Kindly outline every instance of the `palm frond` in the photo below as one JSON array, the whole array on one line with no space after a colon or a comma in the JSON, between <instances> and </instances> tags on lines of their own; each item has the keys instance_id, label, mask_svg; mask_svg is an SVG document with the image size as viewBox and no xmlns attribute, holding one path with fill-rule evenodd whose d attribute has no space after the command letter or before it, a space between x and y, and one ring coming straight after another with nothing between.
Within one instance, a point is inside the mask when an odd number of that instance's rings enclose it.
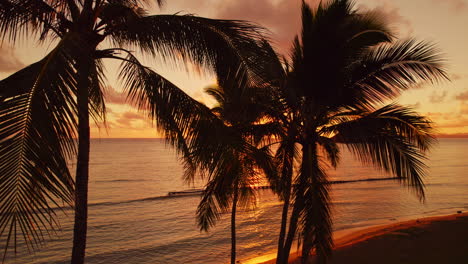
<instances>
[{"instance_id":1,"label":"palm frond","mask_svg":"<svg viewBox=\"0 0 468 264\"><path fill-rule=\"evenodd\" d=\"M162 7L165 3L167 1L163 0L110 0L112 1L107 1L112 4L117 4L131 6L150 6L154 4L155 3L160 7Z\"/></svg>"},{"instance_id":2,"label":"palm frond","mask_svg":"<svg viewBox=\"0 0 468 264\"><path fill-rule=\"evenodd\" d=\"M224 90L216 86L217 87L208 87L204 89L205 93L206 93L214 99L215 99L216 103L216 104L211 110L216 114L220 115L225 107L225 101Z\"/></svg>"},{"instance_id":3,"label":"palm frond","mask_svg":"<svg viewBox=\"0 0 468 264\"><path fill-rule=\"evenodd\" d=\"M223 153L227 156L216 163L218 164L211 172L210 179L203 193L202 199L197 209L197 223L201 230L207 231L216 224L222 213L227 211L233 202L233 196L234 192L238 192L238 206L246 208L251 205L254 200L255 195L250 187L253 183L252 180L256 173L252 168L252 160L244 159L242 155L235 155L232 151L228 150Z\"/></svg>"},{"instance_id":4,"label":"palm frond","mask_svg":"<svg viewBox=\"0 0 468 264\"><path fill-rule=\"evenodd\" d=\"M429 82L434 83L449 78L443 67L443 61L440 54L433 44L429 44L425 42L417 42L414 40L408 40L391 44L385 44L370 50L352 70L351 77L347 85L348 89L348 97L357 100L358 104L367 106L374 103L380 103L386 100L391 99L398 95L403 91L421 82Z\"/></svg>"},{"instance_id":5,"label":"palm frond","mask_svg":"<svg viewBox=\"0 0 468 264\"><path fill-rule=\"evenodd\" d=\"M265 86L274 87L279 87L283 82L286 75L286 72L283 66L279 56L269 42L268 39L263 39L260 44L260 48L264 54L259 58L264 60L257 65L262 73L264 74Z\"/></svg>"},{"instance_id":6,"label":"palm frond","mask_svg":"<svg viewBox=\"0 0 468 264\"><path fill-rule=\"evenodd\" d=\"M16 73L0 82L0 97L2 102L0 106L0 173L1 180L0 189L0 213L2 217L0 224L0 236L8 232L8 238L5 247L5 256L11 241L16 245L17 237L21 234L25 243L34 249L39 244L43 242L45 234L55 230L58 224L53 206L62 208L62 201L71 206L73 189L73 181L65 161L75 153L75 144L74 140L76 128L76 103L74 99L76 94L76 78L74 64L69 41L63 40L46 58Z\"/></svg>"},{"instance_id":7,"label":"palm frond","mask_svg":"<svg viewBox=\"0 0 468 264\"><path fill-rule=\"evenodd\" d=\"M203 18L190 15L157 15L153 16L131 16L123 23L107 26L105 34L111 37L116 44L122 47L134 48L153 55L160 55L163 59L178 60L190 60L201 66L206 66L216 72L221 81L237 76L237 80L247 79L258 84L263 84L266 78L263 74L263 62L265 58L273 55L266 49L261 49L264 42L260 33L263 29L245 21L219 20Z\"/></svg>"},{"instance_id":8,"label":"palm frond","mask_svg":"<svg viewBox=\"0 0 468 264\"><path fill-rule=\"evenodd\" d=\"M135 3L136 1L121 0L117 1L111 1L103 3L99 11L98 15L100 19L99 25L95 26L98 28L105 25L110 26L125 23L132 20L138 19L147 14L147 11Z\"/></svg>"},{"instance_id":9,"label":"palm frond","mask_svg":"<svg viewBox=\"0 0 468 264\"><path fill-rule=\"evenodd\" d=\"M332 167L336 168L339 162L340 158L339 153L340 155L340 152L337 144L333 139L326 137L321 136L320 138L319 136L318 142L317 142L322 149L326 156L326 159Z\"/></svg>"},{"instance_id":10,"label":"palm frond","mask_svg":"<svg viewBox=\"0 0 468 264\"><path fill-rule=\"evenodd\" d=\"M163 5L164 5L166 0L156 0L156 1L161 8Z\"/></svg>"},{"instance_id":11,"label":"palm frond","mask_svg":"<svg viewBox=\"0 0 468 264\"><path fill-rule=\"evenodd\" d=\"M380 15L374 12L357 12L351 14L343 26L343 33L346 39L346 53L349 54L348 57L353 59L363 54L360 54L367 49L382 43L390 42L393 38L393 34L386 23L385 23Z\"/></svg>"},{"instance_id":12,"label":"palm frond","mask_svg":"<svg viewBox=\"0 0 468 264\"><path fill-rule=\"evenodd\" d=\"M214 226L220 217L221 213L227 211L232 203L233 194L237 189L238 195L238 206L245 208L254 205L255 195L251 186L255 185L258 179L260 172L254 168L259 168L268 178L272 179L276 178L276 170L268 149L267 148L259 149L252 146L244 147L234 144L226 142L224 149L209 168L209 181L206 187L201 201L197 210L197 223L201 230L207 231L210 227ZM241 147L243 152L239 152L238 147Z\"/></svg>"},{"instance_id":13,"label":"palm frond","mask_svg":"<svg viewBox=\"0 0 468 264\"><path fill-rule=\"evenodd\" d=\"M235 155L231 148L226 148L213 166L207 169L209 172L209 181L207 184L203 193L203 197L197 209L197 223L201 230L208 231L208 229L216 224L216 222L220 217L221 213L226 211L230 206L234 189L239 189L240 186L234 183L238 183L243 169L240 164L239 156Z\"/></svg>"},{"instance_id":14,"label":"palm frond","mask_svg":"<svg viewBox=\"0 0 468 264\"><path fill-rule=\"evenodd\" d=\"M64 11L66 9L69 11L70 19L68 20L73 21L77 21L79 17L80 13L80 12L78 4L80 0L58 0L63 4L61 5L66 7L67 8L63 8L63 13L68 13Z\"/></svg>"},{"instance_id":15,"label":"palm frond","mask_svg":"<svg viewBox=\"0 0 468 264\"><path fill-rule=\"evenodd\" d=\"M227 197L224 197L224 199L217 200L218 196L215 195L217 186L215 181L210 181L206 186L202 196L202 198L197 208L196 216L197 222L198 227L203 231L207 231L216 224L216 221L220 219L222 212L226 209L222 209L229 206L229 203L227 203Z\"/></svg>"},{"instance_id":16,"label":"palm frond","mask_svg":"<svg viewBox=\"0 0 468 264\"><path fill-rule=\"evenodd\" d=\"M182 155L186 172L185 176L186 180L193 179L196 169L196 165L190 150L197 135L204 126L213 125L213 122L203 122L204 119L208 119L217 120L216 116L213 115L206 106L193 99L179 88L155 72L141 64L131 53L127 53L128 57L123 60L119 77L123 79L124 90L127 94L127 99L140 110L148 114L151 119L155 121L156 127L165 137L167 141L175 147Z\"/></svg>"},{"instance_id":17,"label":"palm frond","mask_svg":"<svg viewBox=\"0 0 468 264\"><path fill-rule=\"evenodd\" d=\"M266 147L258 148L254 146L249 146L246 153L245 158L251 160L245 164L249 168L257 168L260 170L252 169L242 178L247 179L247 182L252 178L258 177L256 175L260 173L263 174L270 183L273 190L276 190L277 188L279 176L278 175L278 171L276 167L277 164L274 159L270 150L266 145ZM246 185L244 186L250 186L250 184Z\"/></svg>"},{"instance_id":18,"label":"palm frond","mask_svg":"<svg viewBox=\"0 0 468 264\"><path fill-rule=\"evenodd\" d=\"M59 13L50 5L46 1L40 0L2 0L0 3L0 32L3 37L8 36L11 41L15 41L21 35L25 37L29 37L33 34L39 35L41 40L45 39L49 36L63 36L65 32L64 29L70 22L63 13Z\"/></svg>"},{"instance_id":19,"label":"palm frond","mask_svg":"<svg viewBox=\"0 0 468 264\"><path fill-rule=\"evenodd\" d=\"M102 62L98 59L94 60L94 65L91 69L90 76L91 80L91 84L89 88L90 104L90 114L96 124L106 120L106 103L105 105L103 90L104 92L105 83L104 70Z\"/></svg>"},{"instance_id":20,"label":"palm frond","mask_svg":"<svg viewBox=\"0 0 468 264\"><path fill-rule=\"evenodd\" d=\"M283 132L281 125L277 122L269 120L270 121L262 123L256 124L258 123L246 127L242 130L248 135L252 138L252 144L259 146L268 146L277 141L277 140Z\"/></svg>"},{"instance_id":21,"label":"palm frond","mask_svg":"<svg viewBox=\"0 0 468 264\"><path fill-rule=\"evenodd\" d=\"M331 127L330 129L336 133L335 139L339 142L343 143L362 161L366 163L370 162L377 167L391 173L400 178L402 182L413 188L420 199L424 200L424 190L423 177L425 173L426 167L424 163L425 158L424 154L429 148L434 139L431 135L432 128L430 121L413 112L409 109L398 105L391 104L383 107L372 112L362 112L348 121Z\"/></svg>"}]
</instances>

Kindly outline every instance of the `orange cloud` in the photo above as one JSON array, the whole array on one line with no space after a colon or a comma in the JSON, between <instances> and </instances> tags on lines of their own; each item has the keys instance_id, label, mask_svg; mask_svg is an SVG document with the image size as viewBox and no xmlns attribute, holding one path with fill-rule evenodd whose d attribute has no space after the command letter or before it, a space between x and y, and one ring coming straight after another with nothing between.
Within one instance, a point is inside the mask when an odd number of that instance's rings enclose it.
<instances>
[{"instance_id":1,"label":"orange cloud","mask_svg":"<svg viewBox=\"0 0 468 264\"><path fill-rule=\"evenodd\" d=\"M12 72L17 71L26 66L24 63L19 60L14 50L11 46L3 45L1 46L0 47L0 53L2 54L0 57L0 72Z\"/></svg>"},{"instance_id":2,"label":"orange cloud","mask_svg":"<svg viewBox=\"0 0 468 264\"><path fill-rule=\"evenodd\" d=\"M444 129L459 129L468 127L468 118L463 118L455 119L456 118L452 119L447 122L440 122L436 123L439 130L443 128Z\"/></svg>"},{"instance_id":3,"label":"orange cloud","mask_svg":"<svg viewBox=\"0 0 468 264\"><path fill-rule=\"evenodd\" d=\"M225 2L221 5L217 16L221 18L230 19L242 19L256 22L265 27L272 32L274 43L278 47L280 52L284 54L288 54L290 45L294 37L298 32L300 28L300 1L281 0L277 1L265 0L258 0L254 1L246 0L235 1Z\"/></svg>"},{"instance_id":4,"label":"orange cloud","mask_svg":"<svg viewBox=\"0 0 468 264\"><path fill-rule=\"evenodd\" d=\"M466 91L461 93L455 96L456 99L462 101L468 101L468 90Z\"/></svg>"},{"instance_id":5,"label":"orange cloud","mask_svg":"<svg viewBox=\"0 0 468 264\"><path fill-rule=\"evenodd\" d=\"M441 133L436 135L437 138L468 138L468 133L455 133L451 134Z\"/></svg>"},{"instance_id":6,"label":"orange cloud","mask_svg":"<svg viewBox=\"0 0 468 264\"><path fill-rule=\"evenodd\" d=\"M127 104L125 94L114 89L113 87L109 86L105 88L104 95L107 104L108 103L122 105Z\"/></svg>"},{"instance_id":7,"label":"orange cloud","mask_svg":"<svg viewBox=\"0 0 468 264\"><path fill-rule=\"evenodd\" d=\"M468 103L466 102L462 102L461 104L461 108L460 113L463 114L468 115ZM468 123L467 124L468 126Z\"/></svg>"},{"instance_id":8,"label":"orange cloud","mask_svg":"<svg viewBox=\"0 0 468 264\"><path fill-rule=\"evenodd\" d=\"M162 11L168 13L174 13L179 11L212 18L249 20L262 26L271 31L271 38L281 54L287 55L293 38L300 30L300 6L301 0L227 0L223 1L215 0L171 0ZM435 123L441 133L468 133L468 106L463 102L468 102L468 89L452 96L453 91L449 93L439 90L425 98L414 97L414 101L410 101L412 108L431 109L440 113L426 113ZM407 10L412 10L416 4L411 1L396 2L392 0L358 0L357 7L366 10L378 11L382 19L390 24L405 37L413 31L413 26L418 29L418 34L434 37L437 42L444 41L443 36L432 35L436 30L429 29L425 32L420 30L419 25L421 14L417 13L408 14ZM117 129L112 130L112 137L154 137L155 130L144 115L126 112L122 113L122 109L130 107L125 101L125 97L119 92L112 89L106 99L117 113L113 113L109 119L113 121L108 127ZM421 0L417 3L425 8L438 10L452 13L456 15L467 10L466 0L433 0L425 2ZM450 74L452 81L456 81L457 85L462 83L468 77L463 74L464 69L460 68L453 69L460 74ZM198 91L186 91L198 100L204 103L208 102L204 94ZM429 85L425 83L413 88L424 88ZM306 0L310 3L315 3L320 0ZM448 25L451 29L455 29L457 25ZM441 103L432 108L428 108L435 103ZM456 54L448 48L447 52ZM456 104L453 104L454 99L458 100ZM450 19L440 17L445 21ZM451 108L446 108L450 102ZM454 111L449 113L443 111Z\"/></svg>"},{"instance_id":9,"label":"orange cloud","mask_svg":"<svg viewBox=\"0 0 468 264\"><path fill-rule=\"evenodd\" d=\"M264 27L271 32L271 37L273 44L281 54L288 56L291 43L295 35L299 33L301 21L300 0L235 0L217 1L195 0L190 1L174 0L164 8L168 8L172 11L178 11L194 13L197 15L223 19L238 19L251 21ZM380 1L378 6L372 8L360 3L356 6L365 10L377 12L381 18L390 23L395 25L395 29L404 29L404 34L409 34L413 32L413 28L410 20L400 14L400 9L391 1ZM307 2L313 6L317 6L320 0L307 0Z\"/></svg>"},{"instance_id":10,"label":"orange cloud","mask_svg":"<svg viewBox=\"0 0 468 264\"><path fill-rule=\"evenodd\" d=\"M468 104L461 106L460 110L455 113L447 112L432 112L424 113L423 115L428 117L432 120L435 127L437 133L444 134L453 134L468 133Z\"/></svg>"},{"instance_id":11,"label":"orange cloud","mask_svg":"<svg viewBox=\"0 0 468 264\"><path fill-rule=\"evenodd\" d=\"M212 7L218 10L216 17L226 19L240 19L252 21L259 24L272 32L273 44L279 48L279 52L285 55L289 53L291 43L295 35L299 33L301 20L300 5L302 1L280 0L275 1L269 0L258 0L254 1L248 0L239 0L235 1L222 1L218 6ZM374 8L370 8L362 3L356 6L361 9L377 13L380 18L394 26L393 29L396 31L404 30L403 34L408 35L413 32L412 24L409 19L400 14L400 9L393 4L393 2L388 1L384 1ZM316 6L321 1L315 0L308 1L312 6Z\"/></svg>"},{"instance_id":12,"label":"orange cloud","mask_svg":"<svg viewBox=\"0 0 468 264\"><path fill-rule=\"evenodd\" d=\"M142 121L147 122L148 120L143 114L135 112L129 111L128 111L118 116L120 117L118 117L115 121L116 123L119 127L123 127L132 128L135 121Z\"/></svg>"},{"instance_id":13,"label":"orange cloud","mask_svg":"<svg viewBox=\"0 0 468 264\"><path fill-rule=\"evenodd\" d=\"M429 99L431 103L439 103L443 102L447 95L447 91L444 91L441 93L440 94L434 91L430 96Z\"/></svg>"},{"instance_id":14,"label":"orange cloud","mask_svg":"<svg viewBox=\"0 0 468 264\"><path fill-rule=\"evenodd\" d=\"M463 78L463 75L454 73L450 75L450 79L451 81L455 81L459 80Z\"/></svg>"},{"instance_id":15,"label":"orange cloud","mask_svg":"<svg viewBox=\"0 0 468 264\"><path fill-rule=\"evenodd\" d=\"M136 112L136 110L132 110L121 113L114 112L110 115L106 123L106 125L102 124L91 124L91 134L92 138L161 138L162 136L151 123L151 121L146 115L142 113Z\"/></svg>"},{"instance_id":16,"label":"orange cloud","mask_svg":"<svg viewBox=\"0 0 468 264\"><path fill-rule=\"evenodd\" d=\"M463 0L433 0L433 2L438 3L443 3L448 5L453 12L454 10L457 14L458 13L467 9L467 3Z\"/></svg>"},{"instance_id":17,"label":"orange cloud","mask_svg":"<svg viewBox=\"0 0 468 264\"><path fill-rule=\"evenodd\" d=\"M407 107L409 107L413 109L416 109L420 107L421 105L421 104L419 101L413 104L408 104Z\"/></svg>"}]
</instances>

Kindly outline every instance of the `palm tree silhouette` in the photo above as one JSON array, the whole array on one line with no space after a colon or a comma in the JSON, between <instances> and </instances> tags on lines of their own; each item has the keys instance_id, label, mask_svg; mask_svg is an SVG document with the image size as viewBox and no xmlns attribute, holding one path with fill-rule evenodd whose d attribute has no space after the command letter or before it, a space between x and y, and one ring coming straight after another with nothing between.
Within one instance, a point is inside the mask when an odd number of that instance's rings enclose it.
<instances>
[{"instance_id":1,"label":"palm tree silhouette","mask_svg":"<svg viewBox=\"0 0 468 264\"><path fill-rule=\"evenodd\" d=\"M442 60L433 45L412 40L395 42L385 24L372 14L355 12L351 0L334 0L325 5L321 4L314 10L303 1L302 10L302 33L294 40L290 60L283 63L286 67L281 75L277 90L279 110L274 116L284 128L276 156L281 163L281 196L284 204L278 250L277 263L286 264L293 240L297 235L302 246L302 263L306 262L310 253L314 251L317 255L319 263L325 263L332 252L332 223L329 182L326 171L327 166L336 167L339 161L341 147L346 147L363 163L373 165L398 177L401 183L410 187L420 199L424 201L424 185L422 179L425 170L424 157L433 140L431 133L431 122L407 107L387 102L411 86L423 81L433 82L448 78L441 65ZM289 218L289 227L286 233L290 200L293 208ZM300 166L296 175L293 170L296 163Z\"/></svg>"},{"instance_id":2,"label":"palm tree silhouette","mask_svg":"<svg viewBox=\"0 0 468 264\"><path fill-rule=\"evenodd\" d=\"M119 77L122 81L128 100L156 121L157 129L164 132L165 138L182 153L187 154L189 126L198 120L204 108L164 77L139 62L131 48L144 55L159 56L165 60L191 61L216 73L219 79L228 78L246 78L253 83L260 82L262 77L258 68L259 56L265 55L257 48L261 42L261 29L245 21L216 20L187 15L149 15L147 10L155 1L143 0L1 0L0 5L0 28L2 37L13 42L34 36L42 42L56 44L55 48L43 59L0 81L0 173L2 181L0 188L0 236L7 235L4 258L11 241L16 245L18 235L22 234L25 243L34 248L44 240L44 236L56 228L57 220L53 207L60 207L62 202L75 207L75 220L72 258L71 263L84 263L86 245L90 132L89 128L90 118L98 121L105 120L106 109L103 91L105 78L103 60L117 60L121 62ZM75 184L65 161L76 154L77 160ZM158 6L163 5L164 0L156 0ZM79 141L76 148L75 137ZM190 163L188 155L185 160Z\"/></svg>"},{"instance_id":3,"label":"palm tree silhouette","mask_svg":"<svg viewBox=\"0 0 468 264\"><path fill-rule=\"evenodd\" d=\"M248 87L241 83L229 82L222 86L206 88L206 92L217 101L217 105L211 110L217 119L211 120L209 125L205 126L207 130L200 130L199 139L204 142L191 149L192 155L200 158L202 166L208 173L208 182L197 210L197 222L200 229L206 231L215 224L223 212L231 208L231 264L236 263L236 214L238 205L248 207L252 205L255 195L252 187L256 184L261 173L266 174L269 179L276 179L276 170L271 156L268 147L258 147L264 137L269 135L268 123L261 122L262 117L267 96L265 88ZM207 151L207 145L212 150L215 145L218 152L214 155Z\"/></svg>"}]
</instances>

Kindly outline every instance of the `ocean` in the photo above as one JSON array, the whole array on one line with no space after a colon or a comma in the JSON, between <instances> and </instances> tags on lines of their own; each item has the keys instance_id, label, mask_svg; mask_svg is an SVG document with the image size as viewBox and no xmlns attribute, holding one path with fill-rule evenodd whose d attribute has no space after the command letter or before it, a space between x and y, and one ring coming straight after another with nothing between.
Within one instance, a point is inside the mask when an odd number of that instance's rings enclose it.
<instances>
[{"instance_id":1,"label":"ocean","mask_svg":"<svg viewBox=\"0 0 468 264\"><path fill-rule=\"evenodd\" d=\"M164 264L181 263L228 263L230 251L230 223L229 214L225 214L215 227L208 232L200 232L196 225L195 213L200 197L196 195L174 197L168 196L169 192L203 187L202 180L187 186L182 179L183 170L174 150L160 139L93 139L91 145L89 196L89 222L86 263ZM336 231L340 231L390 223L413 218L454 213L468 210L468 139L440 139L430 153L427 163L429 168L426 178L426 201L422 204L411 191L394 180L353 182L332 185L334 225ZM239 211L237 219L237 256L242 264L256 257L275 252L279 228L282 205L269 189L260 189L256 193L254 206ZM5 263L70 263L73 212L67 209L61 219L61 230L36 252L30 252L21 246L16 253L10 252ZM332 180L342 181L389 177L382 173L359 163L344 150L339 168L329 171Z\"/></svg>"}]
</instances>

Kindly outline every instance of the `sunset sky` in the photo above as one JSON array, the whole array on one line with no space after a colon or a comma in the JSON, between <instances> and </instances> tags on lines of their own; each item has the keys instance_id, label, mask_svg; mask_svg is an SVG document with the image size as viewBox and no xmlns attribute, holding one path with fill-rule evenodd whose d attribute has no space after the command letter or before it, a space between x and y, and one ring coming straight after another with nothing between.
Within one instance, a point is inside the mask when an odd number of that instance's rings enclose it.
<instances>
[{"instance_id":1,"label":"sunset sky","mask_svg":"<svg viewBox=\"0 0 468 264\"><path fill-rule=\"evenodd\" d=\"M468 0L356 0L357 7L363 10L378 10L383 18L390 23L401 39L410 37L435 43L447 59L446 68L451 80L437 85L424 85L405 92L397 101L402 104L413 106L417 111L433 120L439 134L463 136L468 136L468 17ZM293 38L300 28L300 0L190 0L168 0L163 10L153 9L153 13L188 13L211 18L236 19L250 20L267 28L271 31L270 37L278 51L286 55ZM116 77L117 64L107 63L108 87L106 95L108 110L107 129L93 125L92 138L146 138L159 137L151 123L141 114L125 103L125 99L120 92L121 88ZM0 68L0 78L4 78L23 67L39 60L53 48L53 44L41 44L32 39L13 44L5 41L1 47ZM203 94L204 88L215 83L214 77L207 74L201 75L194 71L187 73L183 65L178 68L157 63L159 59L143 58L144 62L161 73L193 97L205 103L209 103L209 97Z\"/></svg>"}]
</instances>

